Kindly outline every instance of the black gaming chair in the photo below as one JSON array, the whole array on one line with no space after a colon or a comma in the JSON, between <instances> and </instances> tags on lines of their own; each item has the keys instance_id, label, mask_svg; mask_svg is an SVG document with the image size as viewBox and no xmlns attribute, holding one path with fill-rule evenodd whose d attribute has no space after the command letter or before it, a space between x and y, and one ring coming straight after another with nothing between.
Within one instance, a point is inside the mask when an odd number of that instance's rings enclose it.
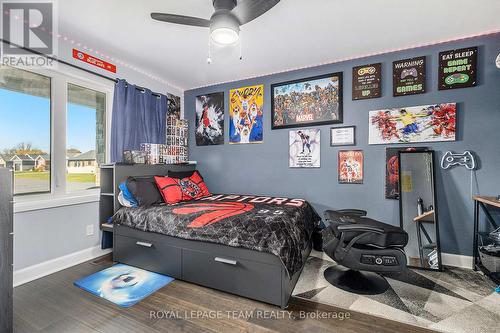
<instances>
[{"instance_id":1,"label":"black gaming chair","mask_svg":"<svg viewBox=\"0 0 500 333\"><path fill-rule=\"evenodd\" d=\"M408 241L408 235L402 228L383 223L366 217L367 211L349 209L351 210L327 210L324 214L325 218L330 224L323 232L323 251L338 264L325 270L324 275L325 279L333 285L344 290L360 294L379 294L385 292L389 287L387 280L378 273L400 272L406 269L406 257L403 249Z\"/></svg>"}]
</instances>

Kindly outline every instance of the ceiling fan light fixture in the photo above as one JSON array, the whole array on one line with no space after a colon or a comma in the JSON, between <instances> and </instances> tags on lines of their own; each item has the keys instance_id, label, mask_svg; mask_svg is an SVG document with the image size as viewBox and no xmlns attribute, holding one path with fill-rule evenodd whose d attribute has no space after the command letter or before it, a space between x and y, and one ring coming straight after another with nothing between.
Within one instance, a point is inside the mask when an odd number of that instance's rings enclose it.
<instances>
[{"instance_id":1,"label":"ceiling fan light fixture","mask_svg":"<svg viewBox=\"0 0 500 333\"><path fill-rule=\"evenodd\" d=\"M225 27L221 27L213 30L212 30L211 34L211 38L215 43L223 45L228 45L233 44L238 41L239 37L239 32L230 28Z\"/></svg>"}]
</instances>

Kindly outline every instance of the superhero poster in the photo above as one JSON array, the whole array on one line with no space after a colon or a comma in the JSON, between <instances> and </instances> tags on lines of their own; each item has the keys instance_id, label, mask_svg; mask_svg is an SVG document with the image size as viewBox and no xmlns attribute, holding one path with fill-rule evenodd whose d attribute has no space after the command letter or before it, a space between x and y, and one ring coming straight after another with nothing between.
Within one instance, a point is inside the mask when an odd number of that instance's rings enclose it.
<instances>
[{"instance_id":1,"label":"superhero poster","mask_svg":"<svg viewBox=\"0 0 500 333\"><path fill-rule=\"evenodd\" d=\"M370 111L369 114L369 144L415 143L422 142L456 141L456 103L445 103L441 104L428 105Z\"/></svg>"},{"instance_id":2,"label":"superhero poster","mask_svg":"<svg viewBox=\"0 0 500 333\"><path fill-rule=\"evenodd\" d=\"M297 131L293 130L289 132L289 168L320 168L320 129L306 129Z\"/></svg>"},{"instance_id":3,"label":"superhero poster","mask_svg":"<svg viewBox=\"0 0 500 333\"><path fill-rule=\"evenodd\" d=\"M338 151L338 182L342 184L363 184L363 151L359 150L350 150L348 151Z\"/></svg>"},{"instance_id":4,"label":"superhero poster","mask_svg":"<svg viewBox=\"0 0 500 333\"><path fill-rule=\"evenodd\" d=\"M230 111L229 136L229 144L263 143L263 103L264 85L256 85L230 90L229 113Z\"/></svg>"},{"instance_id":5,"label":"superhero poster","mask_svg":"<svg viewBox=\"0 0 500 333\"><path fill-rule=\"evenodd\" d=\"M224 92L219 92L210 94L202 95L196 97L196 108L195 106L196 114L196 130L195 134L197 146L216 145L220 145L224 143Z\"/></svg>"},{"instance_id":6,"label":"superhero poster","mask_svg":"<svg viewBox=\"0 0 500 333\"><path fill-rule=\"evenodd\" d=\"M342 104L342 73L340 72L291 81L271 85L272 103L272 129L276 129L342 123L343 119Z\"/></svg>"}]
</instances>

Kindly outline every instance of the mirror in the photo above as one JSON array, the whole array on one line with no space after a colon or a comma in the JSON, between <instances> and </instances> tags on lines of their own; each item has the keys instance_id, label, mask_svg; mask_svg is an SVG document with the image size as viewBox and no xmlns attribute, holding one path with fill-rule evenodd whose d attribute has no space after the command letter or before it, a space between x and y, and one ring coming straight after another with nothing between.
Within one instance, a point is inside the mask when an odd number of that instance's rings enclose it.
<instances>
[{"instance_id":1,"label":"mirror","mask_svg":"<svg viewBox=\"0 0 500 333\"><path fill-rule=\"evenodd\" d=\"M405 248L408 266L412 267L435 270L441 270L441 255L439 242L437 204L436 198L435 179L434 151L400 151L399 156L400 212L400 226L408 233L409 239L408 245Z\"/></svg>"}]
</instances>

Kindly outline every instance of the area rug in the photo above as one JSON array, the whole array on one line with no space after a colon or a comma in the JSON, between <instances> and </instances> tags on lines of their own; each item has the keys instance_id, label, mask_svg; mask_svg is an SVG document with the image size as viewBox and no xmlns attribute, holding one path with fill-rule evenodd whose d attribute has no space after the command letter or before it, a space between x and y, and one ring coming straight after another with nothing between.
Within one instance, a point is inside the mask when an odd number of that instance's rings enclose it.
<instances>
[{"instance_id":1,"label":"area rug","mask_svg":"<svg viewBox=\"0 0 500 333\"><path fill-rule=\"evenodd\" d=\"M391 286L385 293L371 296L359 295L344 291L329 284L323 277L324 269L336 264L321 253L317 253L309 257L299 280L293 292L293 296L347 309L445 332L479 332L477 333L499 332L500 314L500 295L494 291L495 287L494 283L482 274L471 270L449 267L445 267L443 272L439 272L409 269L406 273L386 275L388 281Z\"/></svg>"},{"instance_id":2,"label":"area rug","mask_svg":"<svg viewBox=\"0 0 500 333\"><path fill-rule=\"evenodd\" d=\"M109 301L121 307L130 307L166 285L174 280L172 277L166 276L130 266L122 264L118 264L78 280L73 284L84 290Z\"/></svg>"}]
</instances>

